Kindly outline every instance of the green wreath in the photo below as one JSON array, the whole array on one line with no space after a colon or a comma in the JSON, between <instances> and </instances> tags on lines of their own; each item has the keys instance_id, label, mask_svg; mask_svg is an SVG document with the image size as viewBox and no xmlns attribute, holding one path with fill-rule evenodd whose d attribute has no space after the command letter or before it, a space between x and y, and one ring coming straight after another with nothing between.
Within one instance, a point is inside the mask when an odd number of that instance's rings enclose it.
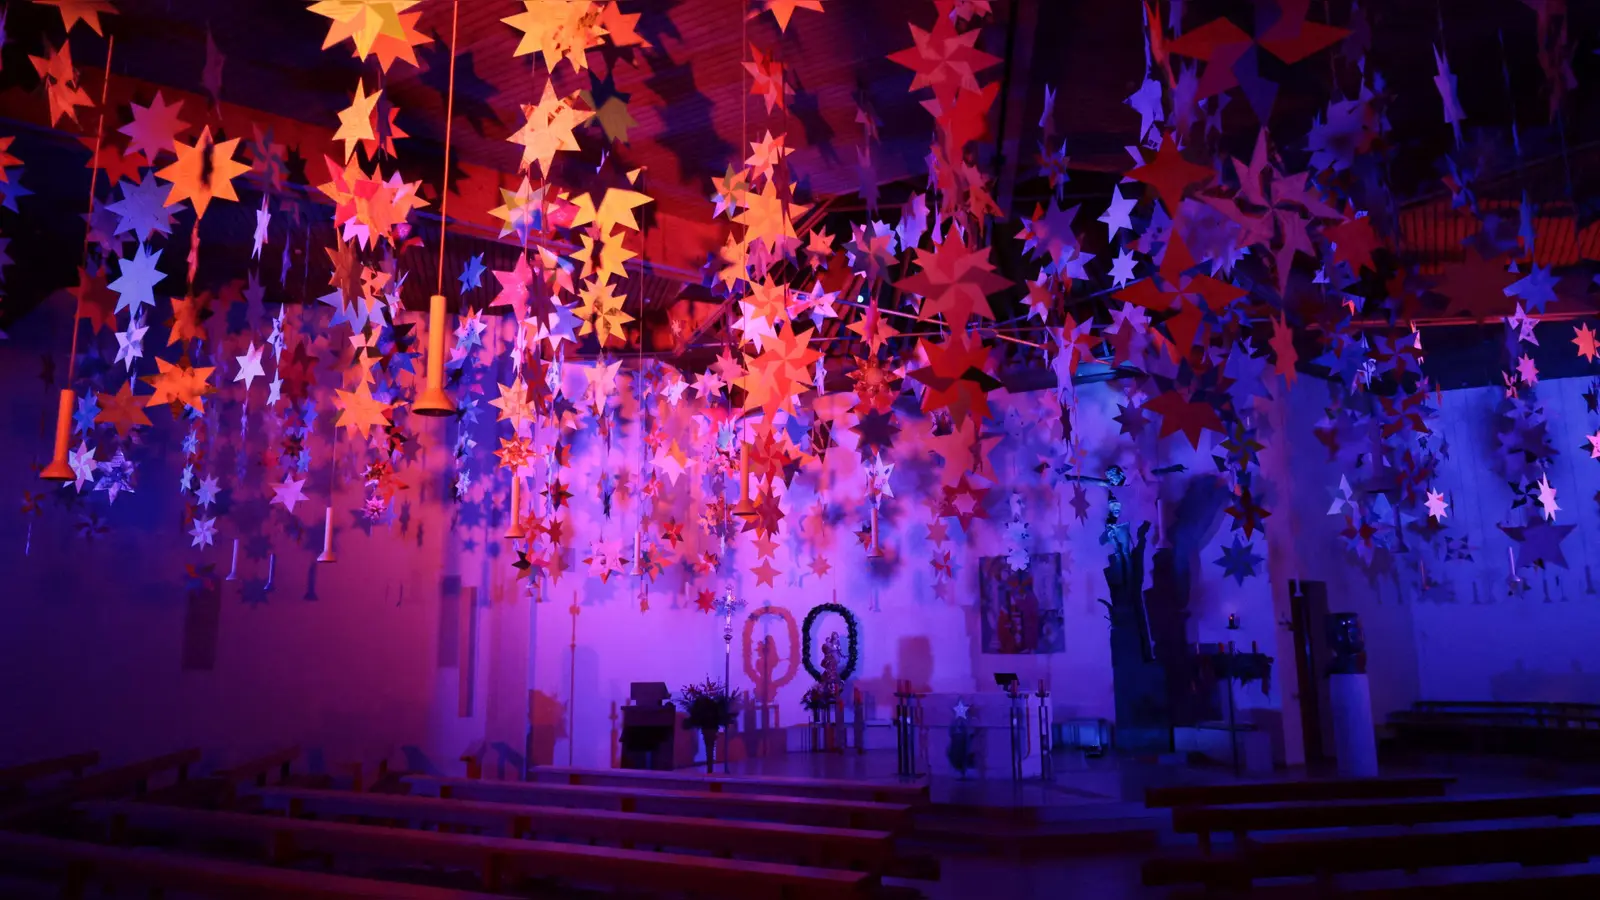
<instances>
[{"instance_id":1,"label":"green wreath","mask_svg":"<svg viewBox=\"0 0 1600 900\"><path fill-rule=\"evenodd\" d=\"M806 670L816 681L822 682L823 674L812 661L813 627L820 615L827 612L838 613L847 623L847 655L838 675L841 681L847 681L857 668L858 660L859 626L856 617L847 607L837 603L825 603L812 608L805 617L802 628L802 657Z\"/></svg>"}]
</instances>

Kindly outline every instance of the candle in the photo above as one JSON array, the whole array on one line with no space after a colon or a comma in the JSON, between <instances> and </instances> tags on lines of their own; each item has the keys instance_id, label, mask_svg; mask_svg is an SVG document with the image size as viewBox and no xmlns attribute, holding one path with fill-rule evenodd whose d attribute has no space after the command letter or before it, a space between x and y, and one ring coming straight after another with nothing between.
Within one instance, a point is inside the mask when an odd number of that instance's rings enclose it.
<instances>
[{"instance_id":1,"label":"candle","mask_svg":"<svg viewBox=\"0 0 1600 900\"><path fill-rule=\"evenodd\" d=\"M274 584L275 562L275 552L269 555L269 566L266 580L263 586L263 592L272 591Z\"/></svg>"},{"instance_id":2,"label":"candle","mask_svg":"<svg viewBox=\"0 0 1600 900\"><path fill-rule=\"evenodd\" d=\"M238 580L238 575L237 571L238 565L238 559L240 543L239 539L235 538L232 544L232 554L230 571L225 580L230 581Z\"/></svg>"}]
</instances>

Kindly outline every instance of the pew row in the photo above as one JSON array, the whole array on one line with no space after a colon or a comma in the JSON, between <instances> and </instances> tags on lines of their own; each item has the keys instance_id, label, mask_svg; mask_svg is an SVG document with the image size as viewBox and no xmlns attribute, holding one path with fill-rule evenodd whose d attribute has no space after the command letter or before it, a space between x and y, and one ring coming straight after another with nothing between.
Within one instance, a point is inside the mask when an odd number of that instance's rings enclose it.
<instances>
[{"instance_id":1,"label":"pew row","mask_svg":"<svg viewBox=\"0 0 1600 900\"><path fill-rule=\"evenodd\" d=\"M529 782L609 786L634 786L730 793L744 793L825 798L919 805L929 803L930 785L926 777L903 782L730 775L708 775L695 772L677 772L618 769L597 769L542 766L528 769L527 778Z\"/></svg>"},{"instance_id":2,"label":"pew row","mask_svg":"<svg viewBox=\"0 0 1600 900\"><path fill-rule=\"evenodd\" d=\"M0 859L13 867L63 880L63 896L76 898L95 895L87 889L92 885L183 891L189 894L245 900L278 900L287 896L303 900L504 900L492 894L380 881L316 872L279 868L137 848L118 847L11 832L0 832Z\"/></svg>"},{"instance_id":3,"label":"pew row","mask_svg":"<svg viewBox=\"0 0 1600 900\"><path fill-rule=\"evenodd\" d=\"M1151 808L1351 799L1387 799L1442 796L1456 779L1452 776L1390 776L1392 777L1314 779L1152 787L1146 789L1145 806Z\"/></svg>"},{"instance_id":4,"label":"pew row","mask_svg":"<svg viewBox=\"0 0 1600 900\"><path fill-rule=\"evenodd\" d=\"M74 778L82 777L85 770L99 764L99 752L90 751L46 759L36 760L0 769L0 798L20 795L30 783L60 775L70 775Z\"/></svg>"},{"instance_id":5,"label":"pew row","mask_svg":"<svg viewBox=\"0 0 1600 900\"><path fill-rule=\"evenodd\" d=\"M1454 822L1426 825L1411 829L1384 826L1343 832L1277 833L1256 836L1230 854L1172 854L1147 861L1143 869L1145 885L1202 883L1211 888L1247 888L1257 879L1390 870L1415 871L1428 868L1504 863L1547 865L1585 863L1600 852L1600 816L1562 821L1542 819L1508 823Z\"/></svg>"},{"instance_id":6,"label":"pew row","mask_svg":"<svg viewBox=\"0 0 1600 900\"><path fill-rule=\"evenodd\" d=\"M1206 889L1178 889L1169 896L1174 900L1218 900L1222 897L1234 896L1251 900L1320 900L1324 898L1347 898L1351 900L1504 900L1509 897L1533 897L1542 900L1587 900L1600 895L1600 865L1578 865L1534 868L1472 867L1428 870L1420 873L1376 880L1364 879L1360 884L1339 884L1331 882L1302 883L1223 893Z\"/></svg>"},{"instance_id":7,"label":"pew row","mask_svg":"<svg viewBox=\"0 0 1600 900\"><path fill-rule=\"evenodd\" d=\"M238 788L252 783L259 787L266 785L270 776L276 771L280 782L289 778L292 765L299 757L301 750L297 747L288 747L212 773L211 777L227 782L230 786Z\"/></svg>"},{"instance_id":8,"label":"pew row","mask_svg":"<svg viewBox=\"0 0 1600 900\"><path fill-rule=\"evenodd\" d=\"M909 824L911 807L903 804L735 793L717 793L646 788L491 781L409 774L402 779L414 793L451 798L551 806L611 809L616 811L765 821L897 832Z\"/></svg>"},{"instance_id":9,"label":"pew row","mask_svg":"<svg viewBox=\"0 0 1600 900\"><path fill-rule=\"evenodd\" d=\"M854 868L881 875L938 880L938 862L930 857L897 858L892 836L888 832L718 819L539 806L391 794L271 787L253 792L264 809L296 816L348 816L409 822L422 826L458 826L511 837L592 841L618 845L626 849L688 850L833 868Z\"/></svg>"},{"instance_id":10,"label":"pew row","mask_svg":"<svg viewBox=\"0 0 1600 900\"><path fill-rule=\"evenodd\" d=\"M1404 826L1438 822L1529 818L1550 816L1563 817L1600 813L1600 790L1585 789L1573 791L1476 795L1450 798L1407 798L1392 800L1342 800L1317 803L1271 803L1218 806L1177 807L1172 813L1174 832L1197 834L1202 848L1209 847L1212 833L1231 832L1239 842L1250 832L1391 825Z\"/></svg>"},{"instance_id":11,"label":"pew row","mask_svg":"<svg viewBox=\"0 0 1600 900\"><path fill-rule=\"evenodd\" d=\"M80 807L93 819L106 822L113 840L124 839L132 830L161 832L193 840L259 842L272 862L285 864L302 854L330 854L463 869L478 873L487 891L528 879L558 879L578 885L630 890L681 891L707 896L804 898L870 896L878 880L866 873L510 838L443 833L252 814L191 809L128 801L97 801Z\"/></svg>"},{"instance_id":12,"label":"pew row","mask_svg":"<svg viewBox=\"0 0 1600 900\"><path fill-rule=\"evenodd\" d=\"M171 772L177 785L187 784L189 768L201 760L199 749L188 749L91 774L69 782L39 796L0 811L0 827L8 826L51 811L65 808L76 802L90 799L129 795L142 796L148 793L151 781Z\"/></svg>"}]
</instances>

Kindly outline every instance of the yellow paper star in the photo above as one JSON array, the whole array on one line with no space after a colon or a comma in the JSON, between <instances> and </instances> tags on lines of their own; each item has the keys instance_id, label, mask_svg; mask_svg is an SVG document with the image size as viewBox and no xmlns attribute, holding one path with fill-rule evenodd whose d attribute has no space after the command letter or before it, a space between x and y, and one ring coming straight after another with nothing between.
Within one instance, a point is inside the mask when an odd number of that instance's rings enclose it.
<instances>
[{"instance_id":1,"label":"yellow paper star","mask_svg":"<svg viewBox=\"0 0 1600 900\"><path fill-rule=\"evenodd\" d=\"M144 403L148 407L178 402L203 413L202 397L216 390L208 382L215 367L204 367L196 368L181 364L174 364L157 357L158 374L146 376L142 378L156 390Z\"/></svg>"},{"instance_id":2,"label":"yellow paper star","mask_svg":"<svg viewBox=\"0 0 1600 900\"><path fill-rule=\"evenodd\" d=\"M431 42L413 30L418 13L402 17L401 13L418 4L421 0L319 0L311 5L310 11L331 19L329 32L323 45L324 50L348 39L354 41L357 59L363 59L377 51L384 71L397 55L415 64L416 60L408 51L417 44Z\"/></svg>"},{"instance_id":3,"label":"yellow paper star","mask_svg":"<svg viewBox=\"0 0 1600 900\"><path fill-rule=\"evenodd\" d=\"M250 170L251 165L235 161L232 157L240 139L236 138L214 144L210 127L206 126L194 145L175 143L176 161L155 173L157 177L172 184L166 203L170 206L187 199L192 202L198 216L203 216L212 198L234 201L238 199L231 180Z\"/></svg>"},{"instance_id":4,"label":"yellow paper star","mask_svg":"<svg viewBox=\"0 0 1600 900\"><path fill-rule=\"evenodd\" d=\"M336 398L335 402L341 411L336 423L336 427L354 427L364 439L368 436L372 427L386 428L389 421L387 416L393 405L380 402L372 396L369 384L363 380L354 392L335 389Z\"/></svg>"},{"instance_id":5,"label":"yellow paper star","mask_svg":"<svg viewBox=\"0 0 1600 900\"><path fill-rule=\"evenodd\" d=\"M345 142L345 155L347 164L354 154L358 144L365 141L376 141L376 135L372 123L373 111L382 94L381 90L369 96L365 91L363 82L358 81L356 92L351 105L338 114L340 125L332 140Z\"/></svg>"}]
</instances>

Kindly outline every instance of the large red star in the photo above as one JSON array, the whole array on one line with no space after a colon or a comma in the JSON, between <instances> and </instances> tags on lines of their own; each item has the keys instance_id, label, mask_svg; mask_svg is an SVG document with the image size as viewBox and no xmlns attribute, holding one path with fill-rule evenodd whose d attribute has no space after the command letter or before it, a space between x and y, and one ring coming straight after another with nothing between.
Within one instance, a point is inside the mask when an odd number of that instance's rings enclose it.
<instances>
[{"instance_id":1,"label":"large red star","mask_svg":"<svg viewBox=\"0 0 1600 900\"><path fill-rule=\"evenodd\" d=\"M1153 158L1127 173L1129 177L1154 187L1169 213L1175 215L1186 188L1197 181L1208 180L1215 174L1211 168L1186 162L1168 134L1163 135L1161 146Z\"/></svg>"},{"instance_id":2,"label":"large red star","mask_svg":"<svg viewBox=\"0 0 1600 900\"><path fill-rule=\"evenodd\" d=\"M777 575L782 574L780 570L775 569L771 564L770 560L763 559L760 565L750 570L757 578L757 586L774 587L774 580Z\"/></svg>"}]
</instances>

